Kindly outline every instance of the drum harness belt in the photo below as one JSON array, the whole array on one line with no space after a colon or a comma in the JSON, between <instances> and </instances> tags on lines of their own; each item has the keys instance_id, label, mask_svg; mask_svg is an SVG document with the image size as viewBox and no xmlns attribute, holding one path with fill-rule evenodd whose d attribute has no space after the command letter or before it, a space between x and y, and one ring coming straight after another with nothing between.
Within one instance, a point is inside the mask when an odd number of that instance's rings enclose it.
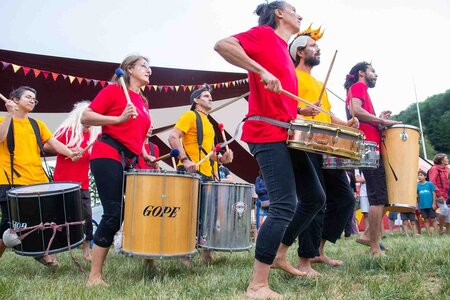
<instances>
[{"instance_id":1,"label":"drum harness belt","mask_svg":"<svg viewBox=\"0 0 450 300\"><path fill-rule=\"evenodd\" d=\"M14 132L14 121L12 119L8 129L7 138L7 144L8 150L10 154L10 165L11 169L10 171L11 179L10 181L7 174L5 170L4 172L10 186L14 186L14 175L19 178L21 177L21 174L17 172L14 167L14 153L15 149ZM39 128L37 122L33 118L27 117L32 127L40 150L40 154L43 158L47 170L44 169L44 173L45 173L50 182L53 182L53 177L51 172L48 166L45 158L45 154Z\"/></svg>"},{"instance_id":2,"label":"drum harness belt","mask_svg":"<svg viewBox=\"0 0 450 300\"><path fill-rule=\"evenodd\" d=\"M282 128L288 129L288 134L290 134L290 132L292 129L292 124L290 123L274 119L262 116L249 116L251 117L247 117L243 120L263 121Z\"/></svg>"},{"instance_id":3,"label":"drum harness belt","mask_svg":"<svg viewBox=\"0 0 450 300\"><path fill-rule=\"evenodd\" d=\"M122 160L121 162L124 169L125 170L133 169L137 162L138 156L132 152L125 146L121 143L109 135L102 133L98 140L107 144L116 149L121 156ZM127 158L130 159L130 162L127 161Z\"/></svg>"}]
</instances>

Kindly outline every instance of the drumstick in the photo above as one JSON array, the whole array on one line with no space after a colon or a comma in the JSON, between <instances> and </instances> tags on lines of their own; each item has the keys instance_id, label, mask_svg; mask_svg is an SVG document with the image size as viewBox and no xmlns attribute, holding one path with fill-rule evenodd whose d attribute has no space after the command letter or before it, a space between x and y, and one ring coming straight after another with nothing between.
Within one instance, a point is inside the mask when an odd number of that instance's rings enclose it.
<instances>
[{"instance_id":1,"label":"drumstick","mask_svg":"<svg viewBox=\"0 0 450 300\"><path fill-rule=\"evenodd\" d=\"M232 99L225 103L211 110L207 113L210 114L223 108L249 95L251 93L249 92L246 93L242 95Z\"/></svg>"},{"instance_id":2,"label":"drumstick","mask_svg":"<svg viewBox=\"0 0 450 300\"><path fill-rule=\"evenodd\" d=\"M335 61L338 50L336 50L331 62L330 66L329 68L324 82L318 99L319 103L319 107L321 104L321 100L325 90L329 77Z\"/></svg>"},{"instance_id":3,"label":"drumstick","mask_svg":"<svg viewBox=\"0 0 450 300\"><path fill-rule=\"evenodd\" d=\"M213 154L221 149L221 148L220 144L217 144L213 149L212 151L207 154L204 158L197 163L196 162L196 167L198 167L204 162L210 158Z\"/></svg>"},{"instance_id":4,"label":"drumstick","mask_svg":"<svg viewBox=\"0 0 450 300\"><path fill-rule=\"evenodd\" d=\"M305 104L310 107L320 111L328 115L333 116L330 112L326 111L323 109L301 98L283 89L280 92L291 98L297 100L297 101Z\"/></svg>"},{"instance_id":5,"label":"drumstick","mask_svg":"<svg viewBox=\"0 0 450 300\"><path fill-rule=\"evenodd\" d=\"M224 125L221 123L218 124L219 129L221 132L224 142L226 142L226 136L224 130ZM226 147L226 151L229 151L229 147L227 143L225 146Z\"/></svg>"},{"instance_id":6,"label":"drumstick","mask_svg":"<svg viewBox=\"0 0 450 300\"><path fill-rule=\"evenodd\" d=\"M123 89L127 102L127 104L132 104L125 82L123 78L124 72L121 68L117 68L115 71L115 74L118 78L119 82ZM136 116L133 116L133 119L136 119Z\"/></svg>"},{"instance_id":7,"label":"drumstick","mask_svg":"<svg viewBox=\"0 0 450 300\"><path fill-rule=\"evenodd\" d=\"M8 99L0 93L0 98L6 103L8 103L6 102L10 100ZM15 107L15 111L19 110L18 109L18 107Z\"/></svg>"},{"instance_id":8,"label":"drumstick","mask_svg":"<svg viewBox=\"0 0 450 300\"><path fill-rule=\"evenodd\" d=\"M172 158L179 156L180 152L178 149L172 149L170 152L159 157L152 161L150 162L154 163L160 161L169 157L173 157Z\"/></svg>"},{"instance_id":9,"label":"drumstick","mask_svg":"<svg viewBox=\"0 0 450 300\"><path fill-rule=\"evenodd\" d=\"M177 169L177 165L176 164L175 157L172 157L172 161L173 167L176 171Z\"/></svg>"},{"instance_id":10,"label":"drumstick","mask_svg":"<svg viewBox=\"0 0 450 300\"><path fill-rule=\"evenodd\" d=\"M85 148L80 151L76 156L80 156L81 157L85 152L91 148L96 141L96 140L91 143ZM64 158L67 159L71 157L69 157Z\"/></svg>"}]
</instances>

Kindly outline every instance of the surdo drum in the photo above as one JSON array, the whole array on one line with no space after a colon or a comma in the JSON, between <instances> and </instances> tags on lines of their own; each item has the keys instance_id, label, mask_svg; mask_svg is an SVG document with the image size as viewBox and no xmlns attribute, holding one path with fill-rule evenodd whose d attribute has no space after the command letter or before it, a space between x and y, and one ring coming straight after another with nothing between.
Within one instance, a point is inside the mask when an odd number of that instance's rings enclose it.
<instances>
[{"instance_id":1,"label":"surdo drum","mask_svg":"<svg viewBox=\"0 0 450 300\"><path fill-rule=\"evenodd\" d=\"M195 174L179 174L174 172L145 171L144 170L126 172L126 186L123 231L123 239L121 252L135 256L157 258L189 256L196 253L196 237L198 201L200 177Z\"/></svg>"},{"instance_id":2,"label":"surdo drum","mask_svg":"<svg viewBox=\"0 0 450 300\"><path fill-rule=\"evenodd\" d=\"M83 230L80 185L75 183L67 182L60 182L56 183L48 183L17 187L12 189L7 192L12 230L18 230L17 235L20 240L20 236L28 234L14 249L17 254L27 256L42 256L42 255L62 252L78 246L84 241L84 235ZM35 227L34 231L31 227Z\"/></svg>"},{"instance_id":3,"label":"surdo drum","mask_svg":"<svg viewBox=\"0 0 450 300\"><path fill-rule=\"evenodd\" d=\"M201 241L198 246L208 249L219 251L241 251L250 249L252 247L251 236L251 216L252 194L253 185L249 184L228 183L214 182L201 183L201 197L200 222L204 222L200 228L200 233Z\"/></svg>"},{"instance_id":4,"label":"surdo drum","mask_svg":"<svg viewBox=\"0 0 450 300\"><path fill-rule=\"evenodd\" d=\"M416 209L417 195L417 177L420 143L420 130L416 127L410 125L396 124L384 130L382 134L381 153L383 160L385 170L389 204L386 210L398 212L412 212Z\"/></svg>"}]
</instances>

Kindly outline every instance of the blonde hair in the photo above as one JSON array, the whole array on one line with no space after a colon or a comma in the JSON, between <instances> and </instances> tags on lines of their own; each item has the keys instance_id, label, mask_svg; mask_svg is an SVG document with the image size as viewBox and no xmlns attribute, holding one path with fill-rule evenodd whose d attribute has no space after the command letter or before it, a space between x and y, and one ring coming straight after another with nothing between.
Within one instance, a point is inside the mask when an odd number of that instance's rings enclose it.
<instances>
[{"instance_id":1,"label":"blonde hair","mask_svg":"<svg viewBox=\"0 0 450 300\"><path fill-rule=\"evenodd\" d=\"M64 134L67 142L67 147L80 147L83 140L83 126L80 121L83 111L90 105L91 101L82 101L75 104L73 110L69 114L69 115L62 123L58 128L55 133L54 137L57 138ZM92 143L97 137L101 130L101 126L90 126L89 131L90 135L88 143ZM68 135L70 131L70 136Z\"/></svg>"}]
</instances>

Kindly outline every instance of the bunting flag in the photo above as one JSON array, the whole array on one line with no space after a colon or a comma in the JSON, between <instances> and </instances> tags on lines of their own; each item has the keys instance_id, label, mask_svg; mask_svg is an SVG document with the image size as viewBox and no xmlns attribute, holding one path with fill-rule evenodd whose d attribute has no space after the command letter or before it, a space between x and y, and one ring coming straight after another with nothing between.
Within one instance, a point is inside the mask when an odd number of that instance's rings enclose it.
<instances>
[{"instance_id":1,"label":"bunting flag","mask_svg":"<svg viewBox=\"0 0 450 300\"><path fill-rule=\"evenodd\" d=\"M56 81L60 75L64 80L69 79L70 84L76 82L81 85L84 81L89 86L92 81L94 88L98 83L102 88L107 85L111 84L111 82L94 79L85 78L73 75L70 75L59 73L23 66L18 65L3 61L0 61L0 71L5 70L10 66L11 66L15 74L21 69L26 77L29 73L36 78L41 74L43 75L45 79L49 78L54 81ZM183 92L189 91L190 92L195 89L199 88L203 85L195 84L190 85L150 85L144 86L140 89L144 92L146 88L151 92L152 90L156 92L176 92L180 91L180 87ZM248 78L238 80L216 83L210 83L213 89L234 87L238 85L247 84L248 82Z\"/></svg>"}]
</instances>

